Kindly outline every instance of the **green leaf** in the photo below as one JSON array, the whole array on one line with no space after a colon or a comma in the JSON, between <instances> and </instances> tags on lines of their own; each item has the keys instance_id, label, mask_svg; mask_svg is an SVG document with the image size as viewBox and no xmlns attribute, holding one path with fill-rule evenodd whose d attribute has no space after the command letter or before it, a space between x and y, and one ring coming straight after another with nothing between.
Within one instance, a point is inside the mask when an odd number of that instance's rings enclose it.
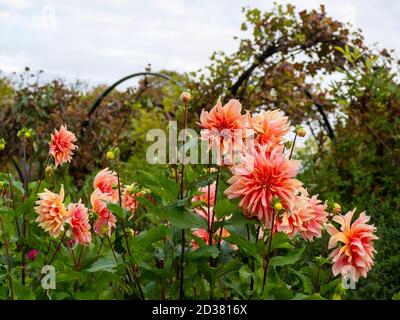
<instances>
[{"instance_id":1,"label":"green leaf","mask_svg":"<svg viewBox=\"0 0 400 320\"><path fill-rule=\"evenodd\" d=\"M186 211L180 212L170 206L171 207L167 208L167 213L166 217L168 221L172 223L175 227L183 229L197 228L201 229L205 229L207 228L207 224L206 220L202 217L193 213L194 212Z\"/></svg>"},{"instance_id":2,"label":"green leaf","mask_svg":"<svg viewBox=\"0 0 400 320\"><path fill-rule=\"evenodd\" d=\"M117 266L116 262L113 258L109 257L105 257L101 258L92 264L87 270L88 272L92 272L92 273L100 271L104 271L114 273Z\"/></svg>"},{"instance_id":3,"label":"green leaf","mask_svg":"<svg viewBox=\"0 0 400 320\"><path fill-rule=\"evenodd\" d=\"M133 245L134 245L136 249L143 250L147 249L150 245L157 241L159 241L163 239L167 234L169 232L169 228L164 225L162 225L142 232L132 239Z\"/></svg>"},{"instance_id":4,"label":"green leaf","mask_svg":"<svg viewBox=\"0 0 400 320\"><path fill-rule=\"evenodd\" d=\"M312 283L309 277L302 273L294 270L292 269L293 272L298 276L301 281L303 285L303 289L304 293L312 293L313 289Z\"/></svg>"},{"instance_id":5,"label":"green leaf","mask_svg":"<svg viewBox=\"0 0 400 320\"><path fill-rule=\"evenodd\" d=\"M221 218L231 214L235 211L237 207L233 204L227 199L222 199L218 201L214 208L214 211L217 218Z\"/></svg>"},{"instance_id":6,"label":"green leaf","mask_svg":"<svg viewBox=\"0 0 400 320\"><path fill-rule=\"evenodd\" d=\"M271 250L281 248L287 248L285 249L293 248L293 246L289 244L289 239L286 233L278 232L273 236L271 244Z\"/></svg>"},{"instance_id":7,"label":"green leaf","mask_svg":"<svg viewBox=\"0 0 400 320\"><path fill-rule=\"evenodd\" d=\"M117 204L109 202L107 204L108 211L109 210L113 213L119 218L124 220L130 214L128 211Z\"/></svg>"},{"instance_id":8,"label":"green leaf","mask_svg":"<svg viewBox=\"0 0 400 320\"><path fill-rule=\"evenodd\" d=\"M293 264L299 260L305 248L306 247L290 250L286 256L276 256L271 258L270 261L270 265L276 267L281 267L287 265Z\"/></svg>"},{"instance_id":9,"label":"green leaf","mask_svg":"<svg viewBox=\"0 0 400 320\"><path fill-rule=\"evenodd\" d=\"M159 196L163 199L168 202L175 201L178 195L179 191L179 187L177 183L173 180L169 179L162 175L154 175L148 172L140 170L137 172L141 179L142 183L149 187L151 191Z\"/></svg>"},{"instance_id":10,"label":"green leaf","mask_svg":"<svg viewBox=\"0 0 400 320\"><path fill-rule=\"evenodd\" d=\"M30 287L22 285L19 281L14 281L13 284L14 298L17 300L34 300L36 299L35 295Z\"/></svg>"},{"instance_id":11,"label":"green leaf","mask_svg":"<svg viewBox=\"0 0 400 320\"><path fill-rule=\"evenodd\" d=\"M317 294L309 295L305 295L301 293L297 293L292 299L293 300L327 300L321 296L322 295L315 293Z\"/></svg>"},{"instance_id":12,"label":"green leaf","mask_svg":"<svg viewBox=\"0 0 400 320\"><path fill-rule=\"evenodd\" d=\"M341 284L342 278L337 278L339 279L335 279L326 284L322 284L321 287L321 292L320 290L321 295L325 295L325 293L326 293L333 288L335 288L340 282Z\"/></svg>"},{"instance_id":13,"label":"green leaf","mask_svg":"<svg viewBox=\"0 0 400 320\"><path fill-rule=\"evenodd\" d=\"M252 243L245 238L241 236L235 234L231 232L229 237L223 239L226 241L232 244L236 244L239 248L239 249L243 250L254 257L257 257L258 254L255 243Z\"/></svg>"},{"instance_id":14,"label":"green leaf","mask_svg":"<svg viewBox=\"0 0 400 320\"><path fill-rule=\"evenodd\" d=\"M238 272L242 264L238 261L233 260L225 264L221 264L217 269L215 274L215 278L217 279L230 273L236 271Z\"/></svg>"},{"instance_id":15,"label":"green leaf","mask_svg":"<svg viewBox=\"0 0 400 320\"><path fill-rule=\"evenodd\" d=\"M22 204L17 207L15 211L15 217L19 218L18 217L25 213L26 214L33 212L33 208L35 200L33 196L28 199Z\"/></svg>"},{"instance_id":16,"label":"green leaf","mask_svg":"<svg viewBox=\"0 0 400 320\"><path fill-rule=\"evenodd\" d=\"M290 289L285 286L281 286L283 287L278 287L272 288L270 292L276 299L283 300L288 300L293 298L293 293Z\"/></svg>"}]
</instances>

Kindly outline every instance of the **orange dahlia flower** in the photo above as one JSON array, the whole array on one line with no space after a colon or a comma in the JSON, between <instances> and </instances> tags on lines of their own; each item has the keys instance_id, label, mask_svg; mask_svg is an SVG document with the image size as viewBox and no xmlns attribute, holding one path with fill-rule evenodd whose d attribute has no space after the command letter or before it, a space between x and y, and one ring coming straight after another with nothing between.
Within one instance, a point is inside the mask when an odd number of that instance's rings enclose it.
<instances>
[{"instance_id":1,"label":"orange dahlia flower","mask_svg":"<svg viewBox=\"0 0 400 320\"><path fill-rule=\"evenodd\" d=\"M216 182L210 185L210 193L207 185L199 189L200 194L197 195L192 198L192 202L197 202L201 201L201 204L195 208L194 207L194 212L204 218L209 223L209 227L211 230L213 223L217 220L213 213L213 207L215 202L216 188ZM204 241L208 246L210 237L208 230L204 229L193 229L192 234L198 237ZM217 229L213 234L212 244L216 244L216 242L220 234L221 229ZM229 237L229 232L223 227L221 236L222 238ZM193 250L198 248L199 244L194 240L191 241L191 246ZM208 209L208 201L210 201L210 209Z\"/></svg>"},{"instance_id":2,"label":"orange dahlia flower","mask_svg":"<svg viewBox=\"0 0 400 320\"><path fill-rule=\"evenodd\" d=\"M269 152L266 148L261 146L254 149L254 157L246 157L242 163L233 167L231 170L233 175L227 182L232 185L223 192L227 195L228 199L241 198L239 206L248 217L257 216L267 227L271 227L272 214L274 210L271 205L272 199L277 196L285 208L288 208L290 201L299 191L303 190L301 181L293 178L296 176L300 161L286 159L280 147L275 147Z\"/></svg>"},{"instance_id":3,"label":"orange dahlia flower","mask_svg":"<svg viewBox=\"0 0 400 320\"><path fill-rule=\"evenodd\" d=\"M234 151L235 150L243 150L243 138L247 135L243 125L244 123L244 117L241 113L242 106L238 100L232 99L226 104L223 107L219 98L217 104L208 112L203 109L200 116L200 123L198 123L203 130L201 130L201 139L203 140L210 141L210 148L216 148L219 152L219 156L227 156L231 157ZM217 162L219 165L222 161L218 158Z\"/></svg>"},{"instance_id":4,"label":"orange dahlia flower","mask_svg":"<svg viewBox=\"0 0 400 320\"><path fill-rule=\"evenodd\" d=\"M333 248L340 243L342 244L331 253L334 262L332 270L334 276L340 273L344 276L349 276L352 280L357 281L361 277L366 277L368 272L372 267L374 263L373 261L375 250L374 251L373 240L379 239L374 233L377 229L372 225L367 224L371 217L365 215L365 211L360 214L358 218L352 224L351 221L356 209L344 215L337 215L333 217L333 220L341 225L339 232L332 224L326 224L326 230L331 236L329 243L329 249Z\"/></svg>"},{"instance_id":5,"label":"orange dahlia flower","mask_svg":"<svg viewBox=\"0 0 400 320\"><path fill-rule=\"evenodd\" d=\"M73 143L77 141L76 135L67 130L67 126L62 125L60 130L54 130L54 134L51 134L50 149L50 154L54 157L55 165L56 167L64 163L72 161L72 157L73 151L78 147Z\"/></svg>"},{"instance_id":6,"label":"orange dahlia flower","mask_svg":"<svg viewBox=\"0 0 400 320\"><path fill-rule=\"evenodd\" d=\"M109 170L109 168L106 168L97 173L95 177L93 184L94 189L99 189L99 190L113 201L117 201L119 197L118 192L118 181L117 174L113 171Z\"/></svg>"},{"instance_id":7,"label":"orange dahlia flower","mask_svg":"<svg viewBox=\"0 0 400 320\"><path fill-rule=\"evenodd\" d=\"M311 241L316 237L321 237L321 232L323 224L327 221L328 214L325 210L327 206L326 204L322 204L315 194L310 198L303 193L302 195L295 196L289 204L289 207L283 211L284 212L277 217L276 226L276 231L287 233L290 238L299 233L304 239Z\"/></svg>"},{"instance_id":8,"label":"orange dahlia flower","mask_svg":"<svg viewBox=\"0 0 400 320\"><path fill-rule=\"evenodd\" d=\"M111 201L111 198L106 194L102 193L100 189L96 188L92 194L90 198L93 212L95 212L98 216L94 224L94 229L97 234L101 237L103 237L103 233L107 233L110 237L112 229L116 227L116 217L107 209L107 205L106 201Z\"/></svg>"},{"instance_id":9,"label":"orange dahlia flower","mask_svg":"<svg viewBox=\"0 0 400 320\"><path fill-rule=\"evenodd\" d=\"M249 114L247 114L249 121L250 127L254 129L256 136L255 143L263 145L268 144L271 146L273 146L282 142L284 136L289 132L290 122L288 121L288 117L284 116L283 112L279 110L275 110L271 111L262 111L251 118Z\"/></svg>"},{"instance_id":10,"label":"orange dahlia flower","mask_svg":"<svg viewBox=\"0 0 400 320\"><path fill-rule=\"evenodd\" d=\"M47 232L53 237L58 237L63 230L64 232L64 225L65 221L68 216L68 213L63 204L64 198L64 189L61 185L60 194L54 193L46 189L44 192L39 194L39 199L36 203L35 211L39 216L34 220L40 224L38 225L42 228Z\"/></svg>"},{"instance_id":11,"label":"orange dahlia flower","mask_svg":"<svg viewBox=\"0 0 400 320\"><path fill-rule=\"evenodd\" d=\"M82 245L88 245L91 241L92 237L90 231L91 227L89 223L88 210L80 201L76 204L71 202L67 208L69 217L67 219L68 224L69 222L72 239Z\"/></svg>"},{"instance_id":12,"label":"orange dahlia flower","mask_svg":"<svg viewBox=\"0 0 400 320\"><path fill-rule=\"evenodd\" d=\"M205 229L199 229L192 232L194 236L195 236L201 239L207 246L209 243L209 232ZM201 246L193 239L190 244L192 250L196 250ZM212 240L212 245L215 245L219 236L220 230L217 230L214 234L214 236ZM225 238L230 236L229 232L224 228L222 231L222 238ZM232 245L232 248L236 247L237 248L236 246Z\"/></svg>"},{"instance_id":13,"label":"orange dahlia flower","mask_svg":"<svg viewBox=\"0 0 400 320\"><path fill-rule=\"evenodd\" d=\"M199 189L200 194L195 196L192 198L192 202L201 202L201 204L195 208L194 207L194 212L199 215L201 216L208 221L210 225L209 227L212 227L211 226L214 221L212 221L214 202L215 204L215 198L216 184L214 181L214 183L210 185L210 194L208 197L208 186L203 187ZM208 200L210 204L210 209L208 209ZM210 216L208 216L209 214L210 212ZM215 221L215 216L214 219Z\"/></svg>"}]
</instances>

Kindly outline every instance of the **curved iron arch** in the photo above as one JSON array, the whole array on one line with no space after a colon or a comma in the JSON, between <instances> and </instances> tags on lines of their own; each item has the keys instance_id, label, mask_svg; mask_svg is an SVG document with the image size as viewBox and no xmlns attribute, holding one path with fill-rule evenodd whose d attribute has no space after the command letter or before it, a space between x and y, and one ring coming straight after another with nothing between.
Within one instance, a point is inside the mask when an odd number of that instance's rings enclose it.
<instances>
[{"instance_id":1,"label":"curved iron arch","mask_svg":"<svg viewBox=\"0 0 400 320\"><path fill-rule=\"evenodd\" d=\"M114 83L107 88L96 100L91 107L89 111L87 116L88 118L86 125L88 124L92 115L100 105L103 99L114 89L120 84L126 81L136 77L149 75L165 79L166 80L170 81L179 86L182 90L186 87L180 82L165 74L153 72L149 72L145 71L146 72L140 72L131 74L124 77Z\"/></svg>"}]
</instances>

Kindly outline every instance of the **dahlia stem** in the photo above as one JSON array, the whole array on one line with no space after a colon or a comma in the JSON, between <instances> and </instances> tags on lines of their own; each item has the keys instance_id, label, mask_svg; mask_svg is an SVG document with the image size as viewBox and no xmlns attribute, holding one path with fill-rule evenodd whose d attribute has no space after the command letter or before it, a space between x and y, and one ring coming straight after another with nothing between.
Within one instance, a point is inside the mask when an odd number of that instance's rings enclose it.
<instances>
[{"instance_id":1,"label":"dahlia stem","mask_svg":"<svg viewBox=\"0 0 400 320\"><path fill-rule=\"evenodd\" d=\"M214 198L214 202L213 206L214 208L217 202L218 189L220 177L221 167L222 166L218 165L217 168L216 185ZM215 212L213 209L212 213L211 222L211 231L213 235L213 225L215 216ZM211 243L210 246L212 243L212 237L211 239Z\"/></svg>"},{"instance_id":2,"label":"dahlia stem","mask_svg":"<svg viewBox=\"0 0 400 320\"><path fill-rule=\"evenodd\" d=\"M185 163L184 165L185 159L185 150L186 134L187 120L187 116L188 102L184 102L184 113L183 136L183 146L182 161L181 172L180 195L180 199L183 199L184 195L184 187ZM181 249L180 272L180 281L179 298L181 301L184 297L184 271L185 249L186 242L185 237L185 231L183 228L181 231Z\"/></svg>"},{"instance_id":3,"label":"dahlia stem","mask_svg":"<svg viewBox=\"0 0 400 320\"><path fill-rule=\"evenodd\" d=\"M45 163L44 167L43 168L39 179L37 183L37 187L35 193L35 197L37 194L39 189L42 182L43 181L46 168L49 162L50 157L50 153L48 153Z\"/></svg>"},{"instance_id":4,"label":"dahlia stem","mask_svg":"<svg viewBox=\"0 0 400 320\"><path fill-rule=\"evenodd\" d=\"M297 133L296 131L294 138L290 153L289 158L289 160L291 160L293 153L293 152L295 145L297 137Z\"/></svg>"},{"instance_id":5,"label":"dahlia stem","mask_svg":"<svg viewBox=\"0 0 400 320\"><path fill-rule=\"evenodd\" d=\"M9 243L6 236L6 231L4 222L2 217L0 214L0 222L2 230L3 238L3 239L5 246L7 257L7 267L9 282L9 287L11 296L11 300L14 300L13 285L13 283L11 275L11 259L10 252Z\"/></svg>"},{"instance_id":6,"label":"dahlia stem","mask_svg":"<svg viewBox=\"0 0 400 320\"><path fill-rule=\"evenodd\" d=\"M117 264L118 264L118 261L113 247L109 236L107 234L107 239L111 250L114 258Z\"/></svg>"},{"instance_id":7,"label":"dahlia stem","mask_svg":"<svg viewBox=\"0 0 400 320\"><path fill-rule=\"evenodd\" d=\"M55 258L58 252L65 237L67 230L65 230L55 250L55 251L52 256L50 260L46 265L51 265L51 264ZM39 285L40 282L43 278L44 276L44 272L39 279L36 285L35 286L35 291Z\"/></svg>"},{"instance_id":8,"label":"dahlia stem","mask_svg":"<svg viewBox=\"0 0 400 320\"><path fill-rule=\"evenodd\" d=\"M267 273L270 259L271 247L272 239L273 235L273 231L275 219L275 208L273 211L271 226L270 235L268 239L268 247L266 255L264 258L265 262L264 268L263 281L262 291L264 292L264 290L267 278Z\"/></svg>"},{"instance_id":9,"label":"dahlia stem","mask_svg":"<svg viewBox=\"0 0 400 320\"><path fill-rule=\"evenodd\" d=\"M253 291L254 289L254 279L252 275L250 278L250 291ZM255 242L256 246L258 241L259 235L259 231L260 233L261 226L258 226L256 234ZM255 269L255 260L253 257L252 262L252 272L254 275Z\"/></svg>"},{"instance_id":10,"label":"dahlia stem","mask_svg":"<svg viewBox=\"0 0 400 320\"><path fill-rule=\"evenodd\" d=\"M25 285L25 279L26 267L25 258L26 252L27 230L28 227L27 224L25 212L22 212L23 224L23 239L21 251L22 276L22 284ZM27 168L26 147L26 139L23 139L23 182L24 192L23 199L24 203L27 200L28 196L28 179Z\"/></svg>"},{"instance_id":11,"label":"dahlia stem","mask_svg":"<svg viewBox=\"0 0 400 320\"><path fill-rule=\"evenodd\" d=\"M29 159L28 180L30 180L32 163L33 149L33 143L31 139L29 146Z\"/></svg>"},{"instance_id":12,"label":"dahlia stem","mask_svg":"<svg viewBox=\"0 0 400 320\"><path fill-rule=\"evenodd\" d=\"M8 154L7 152L6 165L5 163L6 168L6 172L9 184L10 193L13 205L14 212L16 209L16 203L14 194L13 189L12 181L11 179L11 175L9 171L8 164ZM15 217L15 221L17 229L18 237L21 237L21 232L17 217L16 219Z\"/></svg>"},{"instance_id":13,"label":"dahlia stem","mask_svg":"<svg viewBox=\"0 0 400 320\"><path fill-rule=\"evenodd\" d=\"M79 271L80 267L80 263L82 255L84 248L82 245L81 248L78 258L77 263L77 271Z\"/></svg>"},{"instance_id":14,"label":"dahlia stem","mask_svg":"<svg viewBox=\"0 0 400 320\"><path fill-rule=\"evenodd\" d=\"M69 252L73 261L75 268L76 270L77 262L75 256L72 249L71 249L69 245L67 245L67 249Z\"/></svg>"},{"instance_id":15,"label":"dahlia stem","mask_svg":"<svg viewBox=\"0 0 400 320\"><path fill-rule=\"evenodd\" d=\"M121 186L120 179L119 164L119 160L117 156L116 161L116 170L117 174L118 192L119 204L122 208L122 199ZM131 257L131 253L129 244L128 237L126 230L126 226L124 220L125 219L121 219L121 222L123 230L123 234L127 248L128 256ZM144 293L143 293L141 285L133 266L130 266L132 273L139 290L142 300L145 300ZM111 244L110 238L108 236L109 243L115 259L116 259L115 253L113 248ZM128 275L131 282L131 280L129 270L127 267Z\"/></svg>"},{"instance_id":16,"label":"dahlia stem","mask_svg":"<svg viewBox=\"0 0 400 320\"><path fill-rule=\"evenodd\" d=\"M211 214L210 209L211 205L210 204L210 196L211 188L210 190L211 183L210 185L211 167L211 148L209 152L208 167L208 185L207 204L207 225L209 236L208 244L211 246L212 244L212 221L210 215ZM209 142L211 145L211 140Z\"/></svg>"},{"instance_id":17,"label":"dahlia stem","mask_svg":"<svg viewBox=\"0 0 400 320\"><path fill-rule=\"evenodd\" d=\"M324 230L322 248L322 257L325 258L326 258L327 246L328 245L327 238L327 232L328 231ZM317 269L316 284L316 286L315 291L318 292L320 291L320 273L322 268L323 267L319 265ZM328 223L331 219L331 212L329 212L328 215Z\"/></svg>"}]
</instances>

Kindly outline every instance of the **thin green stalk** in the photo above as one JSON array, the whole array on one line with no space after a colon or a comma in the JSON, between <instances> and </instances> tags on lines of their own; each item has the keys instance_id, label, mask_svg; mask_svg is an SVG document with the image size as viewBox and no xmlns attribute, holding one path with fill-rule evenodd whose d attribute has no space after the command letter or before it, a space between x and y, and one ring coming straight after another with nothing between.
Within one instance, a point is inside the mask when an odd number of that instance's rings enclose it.
<instances>
[{"instance_id":1,"label":"thin green stalk","mask_svg":"<svg viewBox=\"0 0 400 320\"><path fill-rule=\"evenodd\" d=\"M3 239L5 246L7 258L7 267L9 282L9 287L11 296L11 300L14 300L13 283L11 273L11 257L10 252L9 243L6 236L6 231L4 222L2 217L0 214L0 222L2 230L3 235Z\"/></svg>"},{"instance_id":2,"label":"thin green stalk","mask_svg":"<svg viewBox=\"0 0 400 320\"><path fill-rule=\"evenodd\" d=\"M272 240L273 234L274 225L275 221L275 208L273 211L271 226L270 235L268 239L268 247L266 255L264 258L265 263L264 266L263 283L262 290L264 293L264 290L267 278L267 273L270 259L271 247Z\"/></svg>"},{"instance_id":3,"label":"thin green stalk","mask_svg":"<svg viewBox=\"0 0 400 320\"><path fill-rule=\"evenodd\" d=\"M185 231L183 228L181 231L181 250L180 273L180 281L179 298L181 301L184 297L184 267L186 239L185 238ZM184 163L185 153L184 147L186 140L186 135L185 131L187 126L187 113L188 103L184 102L184 124L183 128L184 132L183 143L182 166L181 171L180 196L180 199L183 199L184 195L184 180L185 170L184 172L185 167Z\"/></svg>"},{"instance_id":4,"label":"thin green stalk","mask_svg":"<svg viewBox=\"0 0 400 320\"><path fill-rule=\"evenodd\" d=\"M293 152L295 145L297 137L297 133L296 131L295 135L291 149L289 157L289 160L291 160L293 153Z\"/></svg>"}]
</instances>

